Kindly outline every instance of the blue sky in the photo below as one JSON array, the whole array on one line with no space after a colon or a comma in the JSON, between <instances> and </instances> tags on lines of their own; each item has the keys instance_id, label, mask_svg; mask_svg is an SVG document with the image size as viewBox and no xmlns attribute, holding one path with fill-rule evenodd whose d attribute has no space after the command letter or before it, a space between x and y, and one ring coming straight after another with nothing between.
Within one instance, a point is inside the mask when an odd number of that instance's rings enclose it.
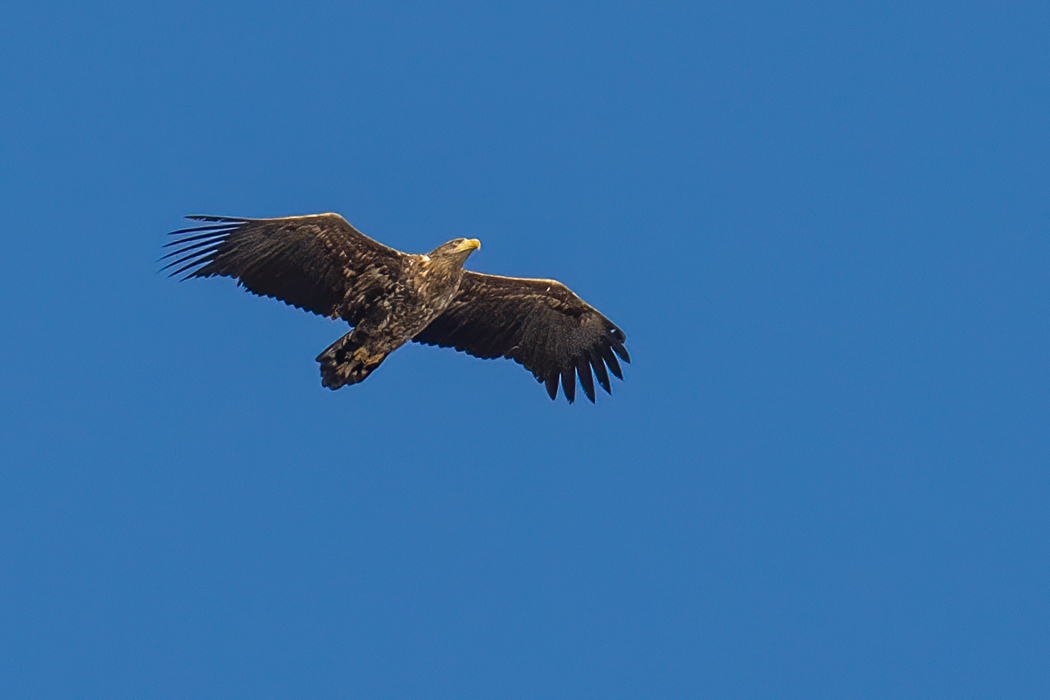
<instances>
[{"instance_id":1,"label":"blue sky","mask_svg":"<svg viewBox=\"0 0 1050 700\"><path fill-rule=\"evenodd\" d=\"M0 478L0 697L684 698L1045 697L1050 690L1050 275L1050 46L1046 3L753 3L6 3L0 28L0 200L3 204ZM521 367L416 345L400 350L364 383L335 392L321 388L315 358L344 328L214 279L178 283L157 272L162 242L186 213L273 216L334 211L385 244L420 253L458 235L482 239L470 270L560 279L624 328L634 364L596 404L553 402Z\"/></svg>"}]
</instances>

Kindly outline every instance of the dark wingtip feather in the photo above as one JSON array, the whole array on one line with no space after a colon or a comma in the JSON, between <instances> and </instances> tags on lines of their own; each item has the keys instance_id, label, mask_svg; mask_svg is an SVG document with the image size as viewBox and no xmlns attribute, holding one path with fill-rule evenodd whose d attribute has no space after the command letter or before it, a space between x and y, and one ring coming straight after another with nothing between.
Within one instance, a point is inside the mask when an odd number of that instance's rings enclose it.
<instances>
[{"instance_id":1,"label":"dark wingtip feather","mask_svg":"<svg viewBox=\"0 0 1050 700\"><path fill-rule=\"evenodd\" d=\"M225 226L219 232L213 231L192 236L188 236L167 242L162 247L170 247L182 245L196 241L206 239L220 239L226 237L228 230ZM187 231L193 231L192 228ZM173 234L178 232L170 232Z\"/></svg>"},{"instance_id":2,"label":"dark wingtip feather","mask_svg":"<svg viewBox=\"0 0 1050 700\"><path fill-rule=\"evenodd\" d=\"M199 226L184 228L169 232L168 235L179 235L189 233L212 231L222 231L231 230L237 227L237 224L233 223L226 223L212 226Z\"/></svg>"},{"instance_id":3,"label":"dark wingtip feather","mask_svg":"<svg viewBox=\"0 0 1050 700\"><path fill-rule=\"evenodd\" d=\"M184 272L188 271L190 272L180 279L184 280L193 277L210 276L205 274L201 274L202 270L210 260L194 259L178 269L170 273L168 277L174 277ZM178 264L179 260L172 264Z\"/></svg>"},{"instance_id":4,"label":"dark wingtip feather","mask_svg":"<svg viewBox=\"0 0 1050 700\"><path fill-rule=\"evenodd\" d=\"M162 260L178 255L221 242L222 238L210 238L206 240L197 241L176 249L166 254L159 259ZM176 243L186 243L192 240L192 238L173 242Z\"/></svg>"},{"instance_id":5,"label":"dark wingtip feather","mask_svg":"<svg viewBox=\"0 0 1050 700\"><path fill-rule=\"evenodd\" d=\"M615 342L611 344L611 346L613 351L626 363L630 364L630 357L624 345L620 342Z\"/></svg>"},{"instance_id":6,"label":"dark wingtip feather","mask_svg":"<svg viewBox=\"0 0 1050 700\"><path fill-rule=\"evenodd\" d=\"M576 371L581 385L587 398L593 403L595 402L595 396L594 385L589 362L586 357L581 356L577 358Z\"/></svg>"},{"instance_id":7,"label":"dark wingtip feather","mask_svg":"<svg viewBox=\"0 0 1050 700\"><path fill-rule=\"evenodd\" d=\"M609 369L618 379L623 379L623 375L616 357L610 349L608 342L602 342L600 345L601 355Z\"/></svg>"},{"instance_id":8,"label":"dark wingtip feather","mask_svg":"<svg viewBox=\"0 0 1050 700\"><path fill-rule=\"evenodd\" d=\"M601 358L590 354L589 359L592 367L599 384L607 393L611 395L611 389L609 377L604 363Z\"/></svg>"},{"instance_id":9,"label":"dark wingtip feather","mask_svg":"<svg viewBox=\"0 0 1050 700\"><path fill-rule=\"evenodd\" d=\"M243 223L253 221L254 219L208 215L188 215L184 218L192 220L210 222Z\"/></svg>"},{"instance_id":10,"label":"dark wingtip feather","mask_svg":"<svg viewBox=\"0 0 1050 700\"><path fill-rule=\"evenodd\" d=\"M551 400L557 399L559 374L555 373L551 373L545 381L546 388Z\"/></svg>"},{"instance_id":11,"label":"dark wingtip feather","mask_svg":"<svg viewBox=\"0 0 1050 700\"><path fill-rule=\"evenodd\" d=\"M187 269L200 264L205 264L211 261L214 254L220 246L216 245L212 247L196 250L187 253L187 249L178 250L164 258L183 253L187 254L170 262L162 267L160 271L163 271L180 264L188 261L188 264L172 273L168 276L174 276Z\"/></svg>"},{"instance_id":12,"label":"dark wingtip feather","mask_svg":"<svg viewBox=\"0 0 1050 700\"><path fill-rule=\"evenodd\" d=\"M562 369L561 377L563 392L570 404L574 402L576 381L575 376L575 369L571 364Z\"/></svg>"}]
</instances>

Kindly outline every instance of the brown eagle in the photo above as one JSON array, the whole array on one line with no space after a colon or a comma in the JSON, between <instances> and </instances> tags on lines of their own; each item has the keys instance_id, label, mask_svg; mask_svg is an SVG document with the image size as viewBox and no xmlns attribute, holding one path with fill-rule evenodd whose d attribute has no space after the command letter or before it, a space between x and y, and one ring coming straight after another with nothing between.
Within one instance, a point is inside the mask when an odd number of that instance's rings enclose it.
<instances>
[{"instance_id":1,"label":"brown eagle","mask_svg":"<svg viewBox=\"0 0 1050 700\"><path fill-rule=\"evenodd\" d=\"M179 237L165 245L175 249L161 259L175 258L161 269L175 268L169 276L198 277L229 276L256 295L273 297L298 308L349 323L354 329L334 342L315 359L321 364L322 385L333 389L363 381L389 354L408 341L457 349L479 358L505 357L520 363L545 385L552 400L557 397L559 380L567 400L573 403L577 376L587 398L594 403L594 377L607 393L611 393L608 371L623 379L617 358L630 363L623 331L558 281L494 276L462 270L463 262L481 245L477 239L456 238L425 254L407 254L385 246L359 232L337 213L312 215L262 219L203 216L186 217L209 224L170 232Z\"/></svg>"}]
</instances>

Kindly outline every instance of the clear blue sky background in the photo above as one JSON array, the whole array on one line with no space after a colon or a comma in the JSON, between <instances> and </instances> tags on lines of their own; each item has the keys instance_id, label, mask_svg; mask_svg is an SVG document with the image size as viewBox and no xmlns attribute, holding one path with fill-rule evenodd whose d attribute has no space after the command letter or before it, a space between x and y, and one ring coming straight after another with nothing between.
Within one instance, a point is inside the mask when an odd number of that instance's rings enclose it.
<instances>
[{"instance_id":1,"label":"clear blue sky background","mask_svg":"<svg viewBox=\"0 0 1050 700\"><path fill-rule=\"evenodd\" d=\"M0 386L0 696L108 698L882 698L1047 697L1050 693L1050 166L1050 4L1043 2L392 3L52 2L6 2L0 14L0 192L2 211ZM521 367L413 345L398 352L361 386L325 391L313 359L343 328L214 279L179 283L157 273L164 235L190 213L272 216L337 210L369 235L406 251L424 251L460 234L484 240L467 267L485 272L560 278L625 329L634 363L598 404L553 402Z\"/></svg>"}]
</instances>

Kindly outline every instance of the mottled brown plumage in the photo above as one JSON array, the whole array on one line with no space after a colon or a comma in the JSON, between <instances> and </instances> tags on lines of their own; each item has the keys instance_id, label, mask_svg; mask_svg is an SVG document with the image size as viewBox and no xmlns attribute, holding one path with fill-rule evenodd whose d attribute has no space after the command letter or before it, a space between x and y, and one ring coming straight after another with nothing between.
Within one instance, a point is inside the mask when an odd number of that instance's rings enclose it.
<instances>
[{"instance_id":1,"label":"mottled brown plumage","mask_svg":"<svg viewBox=\"0 0 1050 700\"><path fill-rule=\"evenodd\" d=\"M347 322L354 328L319 355L323 385L333 389L362 381L392 352L408 341L453 348L480 358L506 357L517 361L544 383L551 398L556 398L559 382L568 401L574 401L577 376L587 398L594 402L594 377L607 393L611 393L608 371L623 379L617 357L629 363L623 331L557 281L486 275L462 270L463 262L480 244L474 239L455 239L424 255L406 254L383 245L360 233L336 213L269 219L200 216L188 217L208 224L171 232L180 237L166 245L175 247L165 258L175 258L162 269L176 268L170 274L187 277L229 276L255 294L272 297L308 311Z\"/></svg>"}]
</instances>

